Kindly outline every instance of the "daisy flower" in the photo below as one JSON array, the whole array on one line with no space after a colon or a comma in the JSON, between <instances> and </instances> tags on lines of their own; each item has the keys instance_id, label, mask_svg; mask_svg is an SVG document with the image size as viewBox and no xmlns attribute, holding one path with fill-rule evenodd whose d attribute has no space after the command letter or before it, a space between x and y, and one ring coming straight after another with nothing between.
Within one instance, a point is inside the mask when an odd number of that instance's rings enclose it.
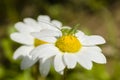
<instances>
[{"instance_id":1,"label":"daisy flower","mask_svg":"<svg viewBox=\"0 0 120 80\"><path fill-rule=\"evenodd\" d=\"M62 74L64 69L66 68L71 69L75 68L76 64L78 63L83 67L89 70L92 68L92 62L100 63L102 64L106 63L106 59L104 55L102 54L102 50L96 45L104 44L105 42L104 38L98 35L93 35L89 36L84 34L82 31L72 28L73 29L64 27L60 29L61 33L56 31L52 31L52 33L50 33L51 31L48 32L47 30L43 32L33 32L32 35L38 39L46 41L45 38L50 38L48 39L49 43L41 45L42 46L37 46L34 50L30 51L32 52L30 53L33 58L34 59L38 58L42 58L44 62L45 61L51 59L53 59L54 67L56 71ZM55 41L50 42L51 40L50 36L51 37L55 37L57 38L53 40ZM42 36L43 34L44 36L44 37Z\"/></svg>"},{"instance_id":2,"label":"daisy flower","mask_svg":"<svg viewBox=\"0 0 120 80\"><path fill-rule=\"evenodd\" d=\"M23 45L17 49L14 53L13 58L15 59L22 58L21 67L21 69L25 69L30 67L34 64L39 60L40 64L39 71L40 69L41 75L46 76L48 73L50 68L50 64L50 60L46 60L45 62L42 62L42 60L37 58L33 60L31 55L29 54L34 48L43 44L45 44L49 42L50 41L51 43L53 39L54 42L54 38L52 36L51 40L47 41L49 40L46 38L44 38L45 40L46 41L40 40L36 38L31 35L32 32L42 32L44 33L45 28L47 32L48 31L49 33L49 30L51 30L58 31L57 26L58 28L62 25L59 21L55 20L53 20L51 21L49 17L50 16L42 15L38 17L38 21L36 21L30 18L26 18L25 17L24 22L19 22L15 24L15 28L19 31L18 32L12 33L10 36L12 40L17 42ZM49 66L49 67L45 68L45 66ZM54 27L55 25L56 27ZM46 29L50 29L48 30Z\"/></svg>"}]
</instances>

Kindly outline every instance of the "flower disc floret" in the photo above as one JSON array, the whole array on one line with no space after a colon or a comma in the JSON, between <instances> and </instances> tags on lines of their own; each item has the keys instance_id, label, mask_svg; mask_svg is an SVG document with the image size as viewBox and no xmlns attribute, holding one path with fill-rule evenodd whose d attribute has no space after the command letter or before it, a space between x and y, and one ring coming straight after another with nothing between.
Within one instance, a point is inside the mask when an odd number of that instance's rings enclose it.
<instances>
[{"instance_id":1,"label":"flower disc floret","mask_svg":"<svg viewBox=\"0 0 120 80\"><path fill-rule=\"evenodd\" d=\"M36 38L35 37L34 44L35 48L36 47L43 44L46 44L47 42L40 40Z\"/></svg>"},{"instance_id":2,"label":"flower disc floret","mask_svg":"<svg viewBox=\"0 0 120 80\"><path fill-rule=\"evenodd\" d=\"M65 35L61 37L56 41L55 45L59 48L59 50L63 52L67 52L71 53L79 51L82 46L80 42L75 36L71 35Z\"/></svg>"}]
</instances>

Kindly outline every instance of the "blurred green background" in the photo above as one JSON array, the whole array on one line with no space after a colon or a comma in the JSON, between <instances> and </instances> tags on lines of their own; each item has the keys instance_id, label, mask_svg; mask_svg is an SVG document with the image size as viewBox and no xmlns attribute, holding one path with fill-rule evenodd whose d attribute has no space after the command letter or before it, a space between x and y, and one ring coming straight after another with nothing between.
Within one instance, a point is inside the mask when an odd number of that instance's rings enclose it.
<instances>
[{"instance_id":1,"label":"blurred green background","mask_svg":"<svg viewBox=\"0 0 120 80\"><path fill-rule=\"evenodd\" d=\"M34 66L26 70L20 70L20 60L13 60L13 54L16 49L21 45L17 43L10 40L9 36L11 33L16 31L14 28L14 24L19 21L23 21L23 18L30 17L36 19L37 19L37 16L45 14L45 15L49 15L52 19L56 19L61 21L64 25L68 25L73 26L77 24L81 24L82 25L78 28L83 31L88 35L93 34L97 34L102 36L106 39L107 43L104 45L100 46L103 50L103 52L107 59L107 64L98 64L94 63L93 69L89 71L83 68L79 65L74 69L70 70L68 70L67 80L120 80L120 0L0 0L0 80L60 80L61 76L52 68L49 74L46 79L41 77L38 70L37 72L36 70L36 66Z\"/></svg>"}]
</instances>

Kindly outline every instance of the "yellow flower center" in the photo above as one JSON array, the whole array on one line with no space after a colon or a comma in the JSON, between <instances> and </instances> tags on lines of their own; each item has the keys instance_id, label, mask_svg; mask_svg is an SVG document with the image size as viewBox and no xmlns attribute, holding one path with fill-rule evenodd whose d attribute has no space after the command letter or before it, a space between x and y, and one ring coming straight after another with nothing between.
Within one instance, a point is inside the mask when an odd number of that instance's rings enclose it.
<instances>
[{"instance_id":1,"label":"yellow flower center","mask_svg":"<svg viewBox=\"0 0 120 80\"><path fill-rule=\"evenodd\" d=\"M59 50L63 51L61 52L66 52L73 53L79 51L82 46L80 42L75 36L71 35L64 35L57 40L55 45L59 48Z\"/></svg>"},{"instance_id":2,"label":"yellow flower center","mask_svg":"<svg viewBox=\"0 0 120 80\"><path fill-rule=\"evenodd\" d=\"M34 43L35 48L36 47L43 44L47 44L48 42L43 41L35 38Z\"/></svg>"}]
</instances>

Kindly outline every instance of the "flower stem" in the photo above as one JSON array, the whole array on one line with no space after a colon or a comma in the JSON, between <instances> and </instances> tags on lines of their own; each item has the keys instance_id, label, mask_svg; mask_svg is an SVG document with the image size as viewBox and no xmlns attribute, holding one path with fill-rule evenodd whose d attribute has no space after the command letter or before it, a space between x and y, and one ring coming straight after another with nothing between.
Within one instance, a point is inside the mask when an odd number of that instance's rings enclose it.
<instances>
[{"instance_id":1,"label":"flower stem","mask_svg":"<svg viewBox=\"0 0 120 80\"><path fill-rule=\"evenodd\" d=\"M65 67L64 72L62 78L62 80L66 80L67 72L68 69L66 68Z\"/></svg>"},{"instance_id":2,"label":"flower stem","mask_svg":"<svg viewBox=\"0 0 120 80\"><path fill-rule=\"evenodd\" d=\"M34 80L46 80L45 77L40 76L39 69L39 63L36 63L33 68L32 73Z\"/></svg>"}]
</instances>

